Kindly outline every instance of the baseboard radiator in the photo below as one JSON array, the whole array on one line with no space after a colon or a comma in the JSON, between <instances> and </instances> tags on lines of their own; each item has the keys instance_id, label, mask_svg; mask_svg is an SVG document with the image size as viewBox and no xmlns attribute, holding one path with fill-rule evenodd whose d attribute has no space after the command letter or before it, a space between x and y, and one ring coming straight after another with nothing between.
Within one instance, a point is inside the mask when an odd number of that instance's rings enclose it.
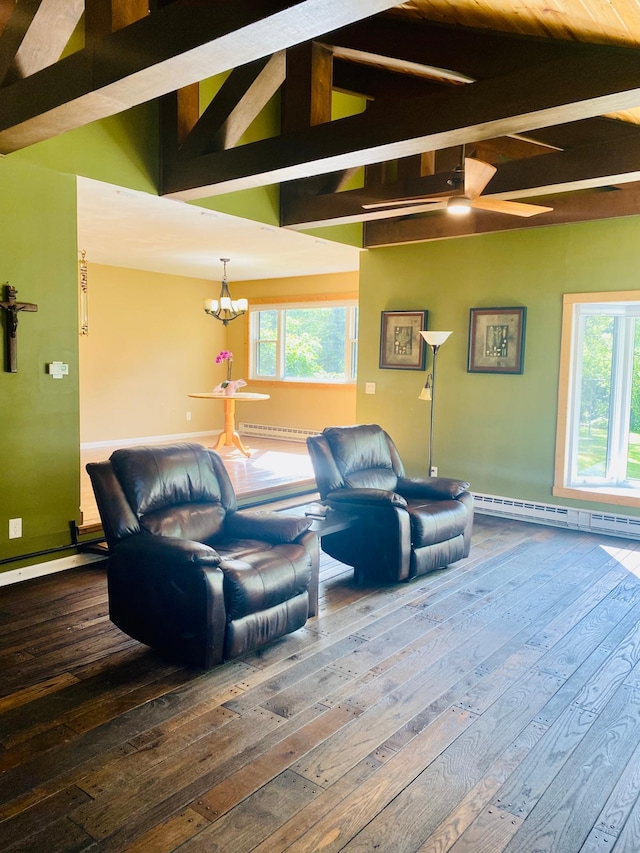
<instances>
[{"instance_id":1,"label":"baseboard radiator","mask_svg":"<svg viewBox=\"0 0 640 853\"><path fill-rule=\"evenodd\" d=\"M288 427L248 423L239 423L239 431L242 435L299 442L305 443L308 436L317 435L320 431L316 430L299 429Z\"/></svg>"},{"instance_id":2,"label":"baseboard radiator","mask_svg":"<svg viewBox=\"0 0 640 853\"><path fill-rule=\"evenodd\" d=\"M640 540L640 518L573 508L536 502L530 502L483 494L474 493L476 512L535 523Z\"/></svg>"}]
</instances>

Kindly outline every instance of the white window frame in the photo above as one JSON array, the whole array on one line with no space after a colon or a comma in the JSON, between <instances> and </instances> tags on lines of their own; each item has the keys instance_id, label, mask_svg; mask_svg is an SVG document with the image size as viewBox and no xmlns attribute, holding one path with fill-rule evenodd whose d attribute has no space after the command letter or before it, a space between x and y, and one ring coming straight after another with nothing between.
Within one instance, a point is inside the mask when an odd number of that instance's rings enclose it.
<instances>
[{"instance_id":1,"label":"white window frame","mask_svg":"<svg viewBox=\"0 0 640 853\"><path fill-rule=\"evenodd\" d=\"M324 299L300 301L251 303L249 309L249 378L254 381L336 385L355 385L356 377L358 341L357 334L357 318L358 302L357 298L347 298ZM345 372L343 377L333 379L325 377L286 377L284 373L286 360L285 314L287 310L331 308L347 308L347 330L344 343ZM265 311L277 311L276 330L276 375L265 375L257 373L258 355L258 347L261 342L258 338L258 313Z\"/></svg>"},{"instance_id":2,"label":"white window frame","mask_svg":"<svg viewBox=\"0 0 640 853\"><path fill-rule=\"evenodd\" d=\"M626 479L626 464L628 449L628 432L627 428L632 382L633 352L633 324L640 316L640 291L581 294L565 294L563 301L563 317L559 385L555 472L553 494L562 497L639 507L640 503L640 482ZM613 380L609 427L610 438L607 450L606 475L598 478L579 477L577 473L577 448L580 420L580 391L582 383L582 367L581 358L586 317L607 314L614 317L615 331L612 374Z\"/></svg>"}]
</instances>

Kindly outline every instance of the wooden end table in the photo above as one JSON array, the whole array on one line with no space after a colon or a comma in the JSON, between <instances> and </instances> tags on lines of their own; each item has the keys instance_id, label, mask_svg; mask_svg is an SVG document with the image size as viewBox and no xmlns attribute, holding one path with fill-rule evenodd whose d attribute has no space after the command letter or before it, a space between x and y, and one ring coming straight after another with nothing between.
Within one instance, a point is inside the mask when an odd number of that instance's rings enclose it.
<instances>
[{"instance_id":1,"label":"wooden end table","mask_svg":"<svg viewBox=\"0 0 640 853\"><path fill-rule=\"evenodd\" d=\"M304 518L312 518L312 523L308 529L318 536L320 548L322 545L322 538L333 533L349 530L352 526L355 520L353 515L329 508L327 508L327 514L323 517L315 517L309 514L309 510L319 505L317 501L312 503L280 511L284 514ZM312 579L312 586L309 590L310 604L310 615L317 615L318 597L318 577Z\"/></svg>"},{"instance_id":2,"label":"wooden end table","mask_svg":"<svg viewBox=\"0 0 640 853\"><path fill-rule=\"evenodd\" d=\"M191 393L187 395L191 398L212 399L219 399L223 401L224 407L224 427L214 447L216 451L225 446L236 446L248 458L252 453L243 443L240 436L236 430L235 419L235 406L237 401L262 401L270 399L270 395L250 392L237 392L233 395L209 392L211 393Z\"/></svg>"}]
</instances>

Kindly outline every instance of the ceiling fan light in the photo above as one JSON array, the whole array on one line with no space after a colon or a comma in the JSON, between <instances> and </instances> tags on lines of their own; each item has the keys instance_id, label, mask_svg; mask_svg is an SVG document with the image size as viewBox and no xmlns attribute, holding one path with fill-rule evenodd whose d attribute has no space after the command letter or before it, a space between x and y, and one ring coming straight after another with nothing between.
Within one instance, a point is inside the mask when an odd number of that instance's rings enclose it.
<instances>
[{"instance_id":1,"label":"ceiling fan light","mask_svg":"<svg viewBox=\"0 0 640 853\"><path fill-rule=\"evenodd\" d=\"M467 215L471 210L471 200L463 196L448 199L447 208L447 212L453 215Z\"/></svg>"}]
</instances>

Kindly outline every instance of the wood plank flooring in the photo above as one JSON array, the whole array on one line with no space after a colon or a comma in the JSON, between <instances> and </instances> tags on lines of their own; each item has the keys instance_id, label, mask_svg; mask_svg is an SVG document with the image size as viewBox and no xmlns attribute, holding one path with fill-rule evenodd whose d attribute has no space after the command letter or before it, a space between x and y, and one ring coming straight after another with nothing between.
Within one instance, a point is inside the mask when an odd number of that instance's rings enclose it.
<instances>
[{"instance_id":1,"label":"wood plank flooring","mask_svg":"<svg viewBox=\"0 0 640 853\"><path fill-rule=\"evenodd\" d=\"M207 672L180 669L122 634L108 621L105 576L98 565L0 589L0 851L61 853L213 853L338 853L579 853L638 853L640 846L640 543L477 516L470 558L409 584L380 588L356 587L350 568L322 557L320 613L300 631L255 653Z\"/></svg>"}]
</instances>

